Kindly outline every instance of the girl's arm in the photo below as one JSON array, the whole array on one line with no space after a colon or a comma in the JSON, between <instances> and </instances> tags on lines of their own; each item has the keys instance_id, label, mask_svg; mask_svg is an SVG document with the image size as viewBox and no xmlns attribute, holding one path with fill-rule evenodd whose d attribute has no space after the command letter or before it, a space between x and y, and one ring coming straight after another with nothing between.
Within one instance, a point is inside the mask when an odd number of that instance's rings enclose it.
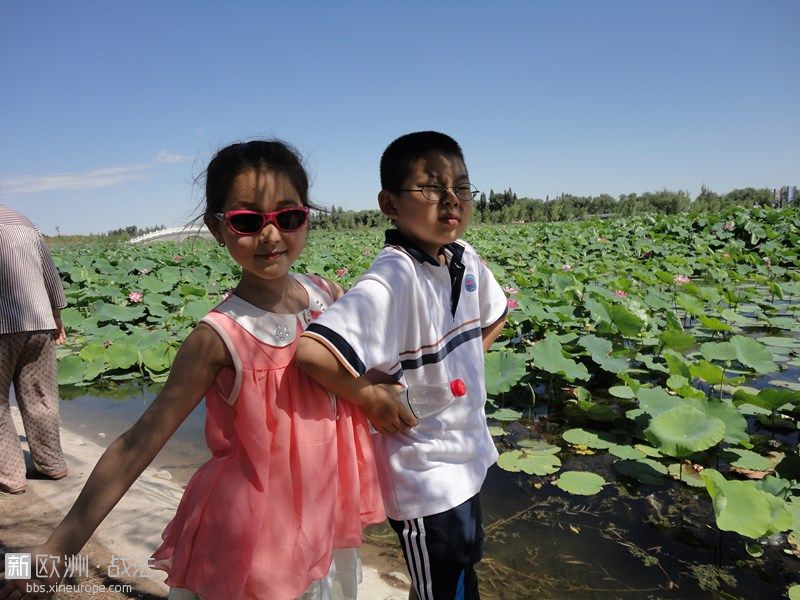
<instances>
[{"instance_id":1,"label":"girl's arm","mask_svg":"<svg viewBox=\"0 0 800 600\"><path fill-rule=\"evenodd\" d=\"M115 440L105 451L97 463L75 503L44 545L35 549L39 554L62 556L77 555L95 530L157 454L174 432L201 400L222 367L233 363L221 338L207 325L200 323L189 335L178 351L165 386L145 412L131 428ZM17 583L25 584L24 580L5 581L5 586L0 585L0 598L5 598L11 585Z\"/></svg>"},{"instance_id":2,"label":"girl's arm","mask_svg":"<svg viewBox=\"0 0 800 600\"><path fill-rule=\"evenodd\" d=\"M132 427L113 442L102 455L72 508L49 538L47 545L58 549L58 554L77 554L95 530L157 454L179 426L199 403L224 365L233 363L221 338L207 325L200 323L188 336L178 351L165 386L145 412Z\"/></svg>"},{"instance_id":3,"label":"girl's arm","mask_svg":"<svg viewBox=\"0 0 800 600\"><path fill-rule=\"evenodd\" d=\"M493 343L501 333L507 319L507 315L503 315L501 318L486 327L482 328L482 336L484 352L487 352Z\"/></svg>"}]
</instances>

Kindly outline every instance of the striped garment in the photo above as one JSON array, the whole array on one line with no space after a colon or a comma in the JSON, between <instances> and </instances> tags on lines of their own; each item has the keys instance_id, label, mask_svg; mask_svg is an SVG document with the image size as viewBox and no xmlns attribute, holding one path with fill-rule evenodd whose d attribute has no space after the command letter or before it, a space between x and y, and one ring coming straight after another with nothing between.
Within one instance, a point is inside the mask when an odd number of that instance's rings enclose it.
<instances>
[{"instance_id":1,"label":"striped garment","mask_svg":"<svg viewBox=\"0 0 800 600\"><path fill-rule=\"evenodd\" d=\"M18 212L0 204L0 334L15 333L29 331L52 330L56 328L52 310L64 308L67 304L60 278L44 239L29 220Z\"/></svg>"},{"instance_id":2,"label":"striped garment","mask_svg":"<svg viewBox=\"0 0 800 600\"><path fill-rule=\"evenodd\" d=\"M479 492L488 468L498 456L486 423L484 405L486 401L482 329L500 320L507 312L507 300L496 280L472 247L461 239L442 248L448 264L441 264L418 249L397 230L388 231L387 243L364 276L302 334L323 344L355 378L375 369L409 388L419 385L447 385L456 378L465 382L466 394L404 433L374 434L373 441L387 517L401 521L445 512Z\"/></svg>"}]
</instances>

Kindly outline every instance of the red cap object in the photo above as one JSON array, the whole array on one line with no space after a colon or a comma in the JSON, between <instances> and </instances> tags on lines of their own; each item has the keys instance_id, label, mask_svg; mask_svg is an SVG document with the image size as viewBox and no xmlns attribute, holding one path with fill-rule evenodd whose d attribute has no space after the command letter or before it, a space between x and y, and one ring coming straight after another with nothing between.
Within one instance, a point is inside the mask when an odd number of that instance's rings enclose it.
<instances>
[{"instance_id":1,"label":"red cap object","mask_svg":"<svg viewBox=\"0 0 800 600\"><path fill-rule=\"evenodd\" d=\"M461 397L465 395L467 390L464 381L460 379L455 379L450 382L450 387L451 391L455 397Z\"/></svg>"}]
</instances>

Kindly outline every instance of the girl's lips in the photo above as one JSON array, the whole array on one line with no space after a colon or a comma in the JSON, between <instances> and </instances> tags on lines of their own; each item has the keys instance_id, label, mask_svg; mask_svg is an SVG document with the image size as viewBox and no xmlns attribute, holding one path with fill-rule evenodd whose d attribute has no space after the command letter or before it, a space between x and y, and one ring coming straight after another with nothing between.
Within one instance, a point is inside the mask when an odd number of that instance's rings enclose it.
<instances>
[{"instance_id":1,"label":"girl's lips","mask_svg":"<svg viewBox=\"0 0 800 600\"><path fill-rule=\"evenodd\" d=\"M275 258L285 253L285 251L276 251L278 252L264 253L260 253L255 255L256 257L266 259L270 259Z\"/></svg>"},{"instance_id":2,"label":"girl's lips","mask_svg":"<svg viewBox=\"0 0 800 600\"><path fill-rule=\"evenodd\" d=\"M460 223L460 219L456 216L450 215L444 215L446 216L440 217L439 221L447 225L454 226Z\"/></svg>"}]
</instances>

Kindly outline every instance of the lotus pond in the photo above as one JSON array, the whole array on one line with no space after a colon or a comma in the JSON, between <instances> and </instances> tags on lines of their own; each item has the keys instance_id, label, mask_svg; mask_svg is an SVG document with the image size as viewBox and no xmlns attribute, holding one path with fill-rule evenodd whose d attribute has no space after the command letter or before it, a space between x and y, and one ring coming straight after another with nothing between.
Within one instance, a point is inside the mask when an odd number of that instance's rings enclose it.
<instances>
[{"instance_id":1,"label":"lotus pond","mask_svg":"<svg viewBox=\"0 0 800 600\"><path fill-rule=\"evenodd\" d=\"M482 590L487 597L779 598L800 581L800 457L798 451L800 400L800 211L755 209L714 216L641 217L622 220L474 227L467 235L507 291L510 311L507 328L486 358L488 415L501 457L484 485L487 555L482 564ZM55 245L52 252L64 279L69 306L62 314L71 337L60 350L59 376L65 395L132 395L128 386L163 382L181 339L236 281L238 274L223 249L200 241L181 245L166 243L151 246ZM381 245L383 232L377 230L313 231L297 268L352 284ZM388 532L376 528L369 538L381 544Z\"/></svg>"}]
</instances>

